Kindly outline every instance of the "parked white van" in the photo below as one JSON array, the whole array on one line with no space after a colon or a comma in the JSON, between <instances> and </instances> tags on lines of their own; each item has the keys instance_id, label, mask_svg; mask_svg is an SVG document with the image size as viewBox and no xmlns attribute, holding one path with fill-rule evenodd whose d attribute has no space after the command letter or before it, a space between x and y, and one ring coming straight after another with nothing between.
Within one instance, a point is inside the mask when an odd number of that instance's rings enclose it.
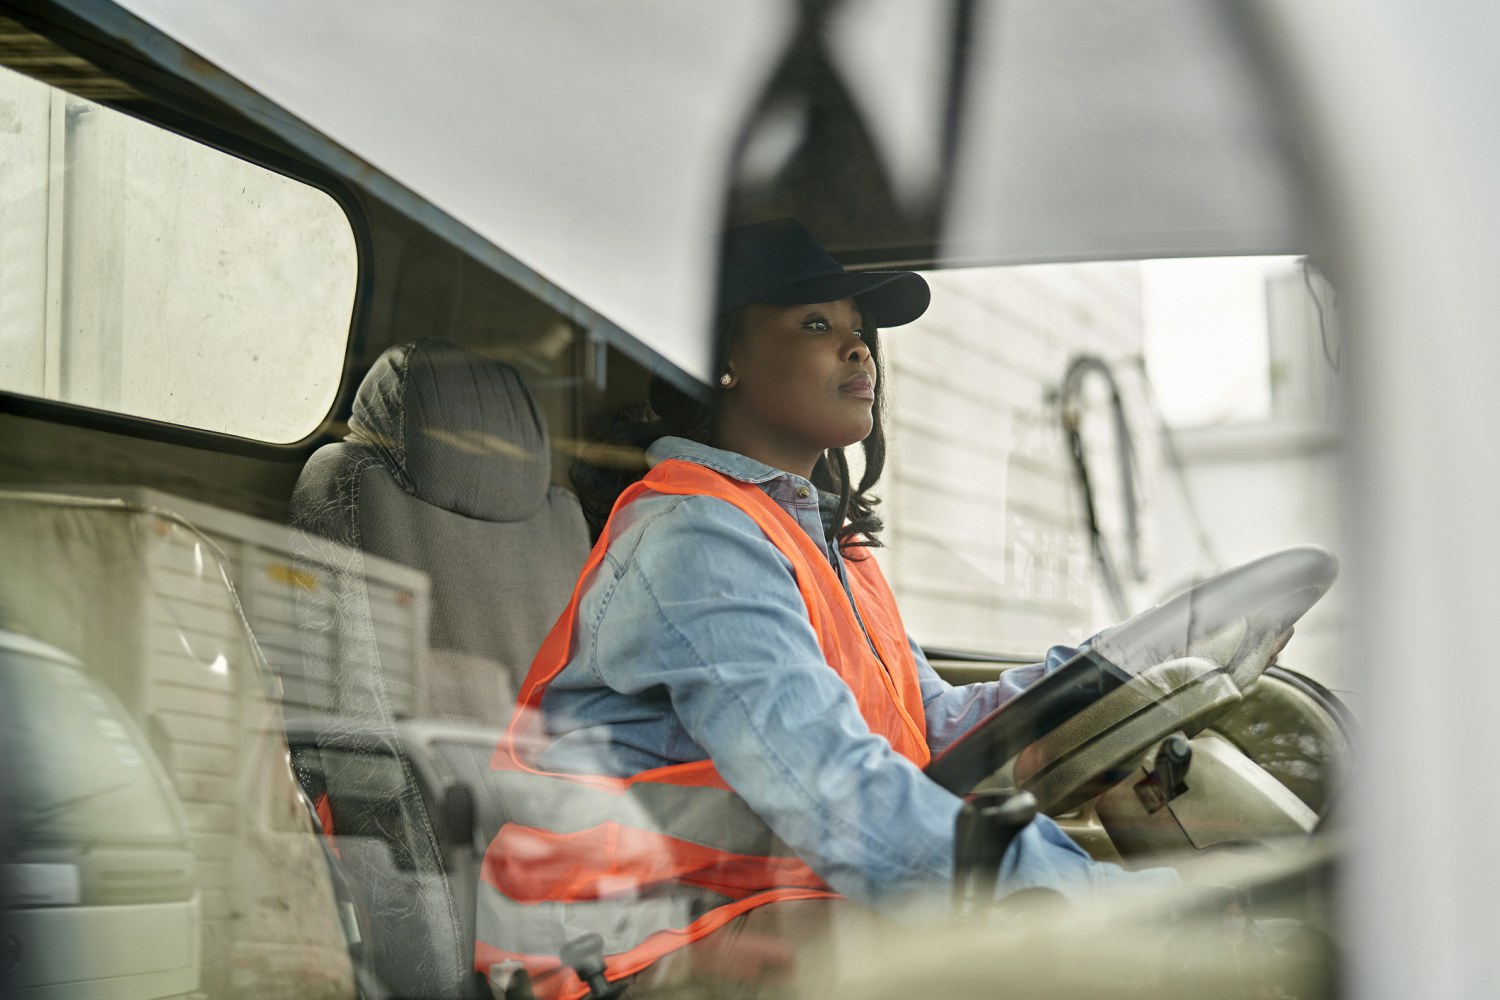
<instances>
[{"instance_id":1,"label":"parked white van","mask_svg":"<svg viewBox=\"0 0 1500 1000\"><path fill-rule=\"evenodd\" d=\"M8 995L23 997L83 996L149 998L190 994L198 988L200 969L200 895L185 813L154 753L118 700L63 651L14 632L0 630L0 744L7 767L0 809L0 860L9 908L5 921L4 974Z\"/></svg>"}]
</instances>

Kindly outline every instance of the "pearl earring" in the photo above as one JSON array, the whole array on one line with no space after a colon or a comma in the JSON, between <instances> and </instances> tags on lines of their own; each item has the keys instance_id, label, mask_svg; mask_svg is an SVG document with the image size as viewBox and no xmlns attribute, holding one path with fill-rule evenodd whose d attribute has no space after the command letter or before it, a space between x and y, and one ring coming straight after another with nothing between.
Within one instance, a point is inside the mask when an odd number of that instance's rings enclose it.
<instances>
[{"instance_id":1,"label":"pearl earring","mask_svg":"<svg viewBox=\"0 0 1500 1000\"><path fill-rule=\"evenodd\" d=\"M721 386L726 388L730 386L733 381L732 373L726 372L720 375L718 382Z\"/></svg>"}]
</instances>

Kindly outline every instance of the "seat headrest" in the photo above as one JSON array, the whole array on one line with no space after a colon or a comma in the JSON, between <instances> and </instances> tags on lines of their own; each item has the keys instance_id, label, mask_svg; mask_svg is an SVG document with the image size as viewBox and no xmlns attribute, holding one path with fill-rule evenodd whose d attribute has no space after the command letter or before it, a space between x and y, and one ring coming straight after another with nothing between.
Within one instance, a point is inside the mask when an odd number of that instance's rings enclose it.
<instances>
[{"instance_id":1,"label":"seat headrest","mask_svg":"<svg viewBox=\"0 0 1500 1000\"><path fill-rule=\"evenodd\" d=\"M377 360L357 390L347 441L372 448L405 492L435 506L483 521L509 522L527 520L545 504L550 478L550 456L546 424L533 396L513 367L439 340L427 339L388 349Z\"/></svg>"}]
</instances>

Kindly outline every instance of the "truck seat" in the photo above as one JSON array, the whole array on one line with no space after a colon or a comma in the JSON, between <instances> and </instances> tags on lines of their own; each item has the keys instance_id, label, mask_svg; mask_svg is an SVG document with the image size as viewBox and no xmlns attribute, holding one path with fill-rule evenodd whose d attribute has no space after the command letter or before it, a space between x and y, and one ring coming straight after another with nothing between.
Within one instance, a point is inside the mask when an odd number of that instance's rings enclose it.
<instances>
[{"instance_id":1,"label":"truck seat","mask_svg":"<svg viewBox=\"0 0 1500 1000\"><path fill-rule=\"evenodd\" d=\"M488 785L475 786L422 756L428 750L408 740L403 717L474 733L476 723L500 736L513 706L515 688L571 591L589 548L588 532L575 497L550 483L550 451L544 417L515 368L431 338L392 348L379 357L357 391L346 440L320 448L305 465L291 499L291 516L302 556L334 576L333 594L310 594L298 603L305 648L338 636L324 704L308 706L313 716L291 723L299 770L321 785L335 845L368 918L368 950L384 987L400 996L455 996L472 962L475 888L483 849L498 828L504 805ZM415 568L428 577L430 610L424 634L393 638L383 612L390 599L365 567L370 556ZM381 649L416 648L416 671L381 663ZM476 773L487 774L492 744L471 743Z\"/></svg>"},{"instance_id":2,"label":"truck seat","mask_svg":"<svg viewBox=\"0 0 1500 1000\"><path fill-rule=\"evenodd\" d=\"M359 388L345 441L320 448L305 465L291 500L292 523L313 535L421 570L431 579L428 668L410 707L412 716L462 719L501 726L507 721L516 689L544 636L568 598L589 547L587 528L574 495L550 484L549 434L537 403L514 368L443 341L428 339L389 349L376 361Z\"/></svg>"}]
</instances>

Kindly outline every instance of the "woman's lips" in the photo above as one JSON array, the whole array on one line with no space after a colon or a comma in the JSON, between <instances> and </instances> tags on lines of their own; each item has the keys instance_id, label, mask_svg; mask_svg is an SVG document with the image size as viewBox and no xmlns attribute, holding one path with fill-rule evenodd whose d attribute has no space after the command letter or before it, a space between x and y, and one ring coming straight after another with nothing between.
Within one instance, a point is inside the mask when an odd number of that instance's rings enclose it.
<instances>
[{"instance_id":1,"label":"woman's lips","mask_svg":"<svg viewBox=\"0 0 1500 1000\"><path fill-rule=\"evenodd\" d=\"M843 383L840 388L840 392L862 399L872 400L875 398L874 383L868 375L858 375Z\"/></svg>"}]
</instances>

